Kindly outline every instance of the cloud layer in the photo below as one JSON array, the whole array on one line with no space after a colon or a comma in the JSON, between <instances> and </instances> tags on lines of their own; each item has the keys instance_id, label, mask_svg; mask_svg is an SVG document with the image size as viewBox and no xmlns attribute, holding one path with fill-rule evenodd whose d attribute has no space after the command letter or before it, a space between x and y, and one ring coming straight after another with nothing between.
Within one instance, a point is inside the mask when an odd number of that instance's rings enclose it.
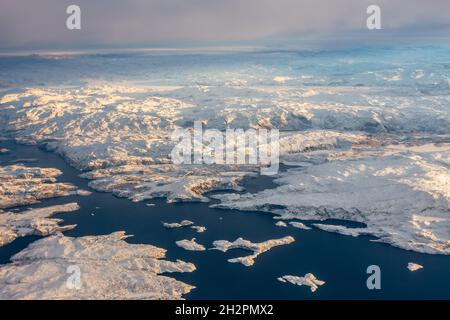
<instances>
[{"instance_id":1,"label":"cloud layer","mask_svg":"<svg viewBox=\"0 0 450 320\"><path fill-rule=\"evenodd\" d=\"M446 0L425 1L421 0L377 0L186 0L95 0L42 0L38 1L26 0L2 0L0 6L0 50L11 49L110 47L188 46L192 45L269 42L275 39L284 39L294 37L301 39L353 39L367 37L366 20L366 8L371 4L377 3L382 9L382 30L377 32L387 39L392 36L409 38L432 37L448 37L450 33L450 1ZM66 29L66 7L71 4L76 4L81 7L82 17L82 30L70 31Z\"/></svg>"}]
</instances>

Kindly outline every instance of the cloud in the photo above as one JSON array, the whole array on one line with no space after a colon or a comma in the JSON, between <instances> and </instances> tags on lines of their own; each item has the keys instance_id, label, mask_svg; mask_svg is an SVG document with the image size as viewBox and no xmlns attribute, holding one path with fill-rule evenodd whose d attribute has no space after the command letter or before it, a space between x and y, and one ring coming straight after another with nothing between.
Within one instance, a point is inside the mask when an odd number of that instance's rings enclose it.
<instances>
[{"instance_id":1,"label":"cloud","mask_svg":"<svg viewBox=\"0 0 450 320\"><path fill-rule=\"evenodd\" d=\"M421 0L289 0L98 0L2 0L0 6L0 49L43 48L125 47L134 46L144 47L153 46L185 46L201 44L246 43L266 42L275 39L295 37L302 39L351 39L356 35L363 36L367 34L366 23L366 7L371 4L378 4L382 10L382 28L380 33L388 38L393 35L407 38L450 35L450 1L444 0L425 1ZM66 7L71 4L76 4L81 7L82 19L82 29L75 31L66 30Z\"/></svg>"}]
</instances>

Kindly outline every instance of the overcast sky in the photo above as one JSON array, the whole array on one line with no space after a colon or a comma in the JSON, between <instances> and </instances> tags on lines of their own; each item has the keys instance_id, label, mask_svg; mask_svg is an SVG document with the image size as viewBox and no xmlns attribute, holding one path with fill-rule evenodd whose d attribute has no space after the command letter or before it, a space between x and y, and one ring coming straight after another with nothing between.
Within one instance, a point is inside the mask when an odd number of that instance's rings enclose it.
<instances>
[{"instance_id":1,"label":"overcast sky","mask_svg":"<svg viewBox=\"0 0 450 320\"><path fill-rule=\"evenodd\" d=\"M246 0L44 0L0 0L0 50L43 49L75 49L111 47L155 47L225 45L251 45L276 43L280 41L311 39L319 40L325 44L342 41L367 42L399 38L413 40L418 39L450 39L450 0ZM368 31L366 27L366 7L371 4L380 5L382 12L382 30ZM81 30L71 31L66 29L66 9L71 3L81 6Z\"/></svg>"}]
</instances>

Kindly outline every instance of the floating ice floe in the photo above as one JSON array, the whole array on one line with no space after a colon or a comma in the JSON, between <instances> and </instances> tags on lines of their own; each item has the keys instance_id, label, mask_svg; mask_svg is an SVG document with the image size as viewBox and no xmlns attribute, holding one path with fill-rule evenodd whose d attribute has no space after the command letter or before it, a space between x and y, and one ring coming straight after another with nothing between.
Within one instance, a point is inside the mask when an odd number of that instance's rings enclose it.
<instances>
[{"instance_id":1,"label":"floating ice floe","mask_svg":"<svg viewBox=\"0 0 450 320\"><path fill-rule=\"evenodd\" d=\"M58 225L64 220L55 218L51 218L54 214L59 213L75 211L79 209L78 203L69 203L64 205L58 205L41 208L31 209L16 213L0 211L0 247L12 242L17 238L32 235L39 235L44 236L73 229L77 225L68 225L62 226Z\"/></svg>"},{"instance_id":2,"label":"floating ice floe","mask_svg":"<svg viewBox=\"0 0 450 320\"><path fill-rule=\"evenodd\" d=\"M325 282L317 279L313 274L309 273L308 273L303 277L296 276L290 275L285 275L281 277L278 278L279 281L284 282L289 282L296 285L300 286L304 285L310 287L311 292L315 292L318 288L318 286L321 286L325 284Z\"/></svg>"},{"instance_id":3,"label":"floating ice floe","mask_svg":"<svg viewBox=\"0 0 450 320\"><path fill-rule=\"evenodd\" d=\"M232 242L225 240L217 240L213 242L214 249L226 252L231 249L239 248L255 252L251 255L242 257L228 259L229 262L234 263L241 263L246 266L252 266L259 255L277 246L289 244L295 241L294 237L288 236L278 239L269 240L259 243L254 243L248 240L242 239L244 238L239 238Z\"/></svg>"},{"instance_id":4,"label":"floating ice floe","mask_svg":"<svg viewBox=\"0 0 450 320\"><path fill-rule=\"evenodd\" d=\"M38 203L40 200L49 198L73 195L83 191L77 189L74 185L67 183L57 183L56 179L62 172L58 169L50 168L28 167L21 165L10 165L0 167L0 209L9 208L13 207Z\"/></svg>"},{"instance_id":5,"label":"floating ice floe","mask_svg":"<svg viewBox=\"0 0 450 320\"><path fill-rule=\"evenodd\" d=\"M10 152L10 150L6 148L0 148L0 154L5 154Z\"/></svg>"},{"instance_id":6,"label":"floating ice floe","mask_svg":"<svg viewBox=\"0 0 450 320\"><path fill-rule=\"evenodd\" d=\"M202 233L206 231L207 229L206 227L202 226L191 226L191 228L195 230L199 233Z\"/></svg>"},{"instance_id":7,"label":"floating ice floe","mask_svg":"<svg viewBox=\"0 0 450 320\"><path fill-rule=\"evenodd\" d=\"M287 224L283 221L279 221L275 223L276 226L281 227L287 227Z\"/></svg>"},{"instance_id":8,"label":"floating ice floe","mask_svg":"<svg viewBox=\"0 0 450 320\"><path fill-rule=\"evenodd\" d=\"M407 266L408 269L413 272L423 268L423 266L419 264L415 263L409 262Z\"/></svg>"},{"instance_id":9,"label":"floating ice floe","mask_svg":"<svg viewBox=\"0 0 450 320\"><path fill-rule=\"evenodd\" d=\"M187 239L176 241L176 245L186 250L193 251L203 251L207 249L202 245L196 242L196 238L192 238L191 240L185 240Z\"/></svg>"},{"instance_id":10,"label":"floating ice floe","mask_svg":"<svg viewBox=\"0 0 450 320\"><path fill-rule=\"evenodd\" d=\"M146 244L130 244L124 241L128 236L123 231L103 236L89 236L77 238L67 237L60 234L41 239L31 244L25 249L13 256L10 263L0 266L0 299L156 299L181 299L183 295L188 293L195 287L160 274L176 272L191 272L195 270L195 265L179 260L175 262L163 260L166 250ZM81 277L76 281L70 281L77 276Z\"/></svg>"},{"instance_id":11,"label":"floating ice floe","mask_svg":"<svg viewBox=\"0 0 450 320\"><path fill-rule=\"evenodd\" d=\"M182 220L182 221L178 223L179 222L169 223L163 222L163 226L166 228L171 229L175 228L179 228L193 225L195 223L189 220Z\"/></svg>"}]
</instances>

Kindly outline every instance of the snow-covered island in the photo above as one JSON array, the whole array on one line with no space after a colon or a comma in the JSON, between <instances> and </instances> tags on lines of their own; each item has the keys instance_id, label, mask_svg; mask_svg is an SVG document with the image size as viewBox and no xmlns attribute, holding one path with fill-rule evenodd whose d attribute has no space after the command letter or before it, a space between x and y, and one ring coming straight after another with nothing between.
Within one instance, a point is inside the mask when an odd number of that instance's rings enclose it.
<instances>
[{"instance_id":1,"label":"snow-covered island","mask_svg":"<svg viewBox=\"0 0 450 320\"><path fill-rule=\"evenodd\" d=\"M187 239L176 241L176 245L186 250L193 251L204 251L207 249L203 245L196 242L196 238L192 238L191 240L185 240Z\"/></svg>"},{"instance_id":2,"label":"snow-covered island","mask_svg":"<svg viewBox=\"0 0 450 320\"><path fill-rule=\"evenodd\" d=\"M326 283L325 282L316 278L313 274L309 273L307 273L304 277L289 275L285 275L277 279L282 282L287 282L300 286L304 285L310 287L311 292L315 292L318 288L318 287L323 285Z\"/></svg>"},{"instance_id":3,"label":"snow-covered island","mask_svg":"<svg viewBox=\"0 0 450 320\"><path fill-rule=\"evenodd\" d=\"M63 173L60 170L52 168L28 167L21 165L10 165L6 166L0 166L0 209L8 208L38 203L41 200L56 197L75 195L80 191L74 185L67 183L57 183L57 177Z\"/></svg>"},{"instance_id":4,"label":"snow-covered island","mask_svg":"<svg viewBox=\"0 0 450 320\"><path fill-rule=\"evenodd\" d=\"M419 269L423 269L423 266L419 264L415 263L409 262L407 266L408 269L413 272L419 270Z\"/></svg>"},{"instance_id":5,"label":"snow-covered island","mask_svg":"<svg viewBox=\"0 0 450 320\"><path fill-rule=\"evenodd\" d=\"M72 229L76 227L76 225L68 225L60 226L59 224L64 221L61 219L51 218L51 216L57 213L77 211L79 207L77 203L70 203L63 205L58 205L41 208L31 209L16 213L14 212L4 212L0 211L0 247L12 242L17 238L32 235L38 235L45 236Z\"/></svg>"},{"instance_id":6,"label":"snow-covered island","mask_svg":"<svg viewBox=\"0 0 450 320\"><path fill-rule=\"evenodd\" d=\"M223 252L226 252L231 249L238 248L253 251L253 254L246 256L228 259L228 262L235 263L241 263L245 266L251 266L255 263L255 259L261 254L268 251L274 247L289 244L295 241L294 237L288 236L278 239L273 239L269 240L259 243L254 243L248 240L241 238L239 238L232 242L225 240L217 240L213 242L213 249L219 250Z\"/></svg>"},{"instance_id":7,"label":"snow-covered island","mask_svg":"<svg viewBox=\"0 0 450 320\"><path fill-rule=\"evenodd\" d=\"M19 206L35 204L44 199L73 195L82 196L90 196L90 191L79 189L70 183L57 183L57 177L63 173L59 170L52 168L29 167L18 165L0 166L0 209L0 243L0 247L9 244L18 238L31 235L50 236L32 243L28 247L11 258L12 263L0 266L0 299L179 299L195 287L159 274L173 272L191 272L196 269L193 264L180 261L172 262L163 260L166 250L149 245L131 245L124 241L127 237L123 231L106 236L97 236L73 238L63 236L62 232L73 229L76 225L61 225L64 220L51 217L58 213L77 211L81 207L76 203L72 203L12 211L7 210ZM72 288L68 283L71 274L74 270L81 275L80 288Z\"/></svg>"},{"instance_id":8,"label":"snow-covered island","mask_svg":"<svg viewBox=\"0 0 450 320\"><path fill-rule=\"evenodd\" d=\"M12 257L12 263L0 266L0 299L181 299L183 295L188 293L195 287L160 274L178 272L191 272L195 270L195 265L179 260L173 262L164 260L166 250L151 245L135 244L129 244L124 241L128 236L123 232L118 232L103 236L89 236L78 238L66 237L61 234L48 237L37 241L31 244L25 249Z\"/></svg>"},{"instance_id":9,"label":"snow-covered island","mask_svg":"<svg viewBox=\"0 0 450 320\"><path fill-rule=\"evenodd\" d=\"M347 81L353 82L356 74L364 85L351 85L329 80L332 75L304 76L252 69L258 76L245 71L232 76L226 73L218 75L206 85L198 85L209 77L204 74L179 79L176 85L138 85L131 82L121 85L111 82L91 83L81 86L55 87L28 87L0 98L1 131L12 133L17 142L40 145L63 156L70 165L85 170L83 177L89 179L92 188L136 201L143 201L163 196L169 201L207 201L212 197L221 201L213 207L269 212L288 219L311 220L341 219L364 223L367 227L360 230L336 227L320 227L329 231L355 235L368 234L376 236L379 240L404 249L433 254L450 254L449 219L450 177L450 113L448 97L448 80L441 73L429 72L432 82L416 87L423 79L410 78L417 71L382 70L351 74ZM170 138L174 129L184 128L190 130L194 121L200 121L208 128L224 131L228 128L280 129L280 161L289 168L278 174L274 182L279 186L258 192L243 194L241 183L246 176L255 175L257 167L224 165L174 165L169 159L175 143ZM236 192L230 194L207 196L207 192L224 189ZM392 79L400 81L401 86L392 86Z\"/></svg>"},{"instance_id":10,"label":"snow-covered island","mask_svg":"<svg viewBox=\"0 0 450 320\"><path fill-rule=\"evenodd\" d=\"M306 230L310 230L311 228L305 225L304 223L295 221L293 221L289 222L290 225L295 228Z\"/></svg>"},{"instance_id":11,"label":"snow-covered island","mask_svg":"<svg viewBox=\"0 0 450 320\"><path fill-rule=\"evenodd\" d=\"M76 226L70 225L61 226L62 220L51 217L57 213L78 211L79 207L77 203L70 203L39 208L27 209L22 209L18 212L7 211L11 208L26 205L36 204L44 199L74 195L78 195L85 196L90 195L88 191L82 190L69 183L63 183L57 182L57 177L63 173L60 170L52 168L28 167L21 165L9 165L5 166L0 166L0 247L13 242L16 238L31 235L38 235L45 236L72 229Z\"/></svg>"}]
</instances>

